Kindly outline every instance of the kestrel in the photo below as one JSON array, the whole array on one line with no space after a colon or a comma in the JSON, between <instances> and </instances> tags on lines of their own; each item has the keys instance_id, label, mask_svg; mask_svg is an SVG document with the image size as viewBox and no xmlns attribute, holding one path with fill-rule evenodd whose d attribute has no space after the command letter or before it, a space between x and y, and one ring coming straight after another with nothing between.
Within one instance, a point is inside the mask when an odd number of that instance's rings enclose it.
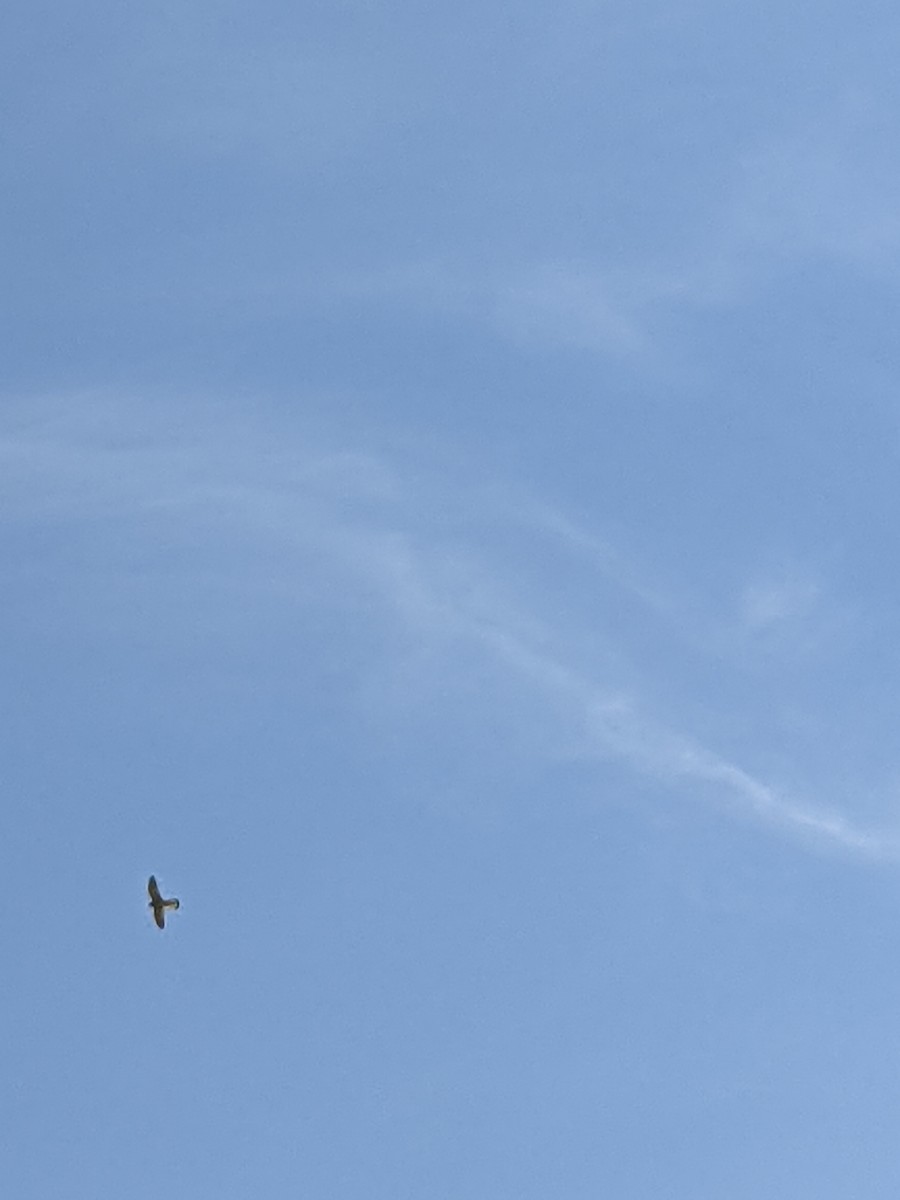
<instances>
[{"instance_id":1,"label":"kestrel","mask_svg":"<svg viewBox=\"0 0 900 1200\"><path fill-rule=\"evenodd\" d=\"M154 921L161 930L165 927L165 910L169 908L177 911L181 904L177 898L165 899L160 894L155 877L151 875L148 882L148 891L150 898L150 906L153 910Z\"/></svg>"}]
</instances>

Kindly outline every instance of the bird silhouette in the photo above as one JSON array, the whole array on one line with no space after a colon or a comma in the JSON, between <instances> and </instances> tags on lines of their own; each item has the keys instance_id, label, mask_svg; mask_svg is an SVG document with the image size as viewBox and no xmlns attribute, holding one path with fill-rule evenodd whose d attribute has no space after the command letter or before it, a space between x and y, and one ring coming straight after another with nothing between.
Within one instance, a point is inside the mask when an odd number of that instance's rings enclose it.
<instances>
[{"instance_id":1,"label":"bird silhouette","mask_svg":"<svg viewBox=\"0 0 900 1200\"><path fill-rule=\"evenodd\" d=\"M164 899L160 893L155 876L151 875L148 882L148 891L150 898L150 906L153 910L154 921L161 930L165 927L165 910L169 908L176 911L180 906L178 898Z\"/></svg>"}]
</instances>

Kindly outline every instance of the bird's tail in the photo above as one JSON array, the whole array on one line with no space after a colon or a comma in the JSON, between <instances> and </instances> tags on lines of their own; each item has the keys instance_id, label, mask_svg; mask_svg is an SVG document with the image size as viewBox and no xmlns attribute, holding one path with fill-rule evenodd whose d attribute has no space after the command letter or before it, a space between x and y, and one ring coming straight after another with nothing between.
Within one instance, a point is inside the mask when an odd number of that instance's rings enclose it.
<instances>
[{"instance_id":1,"label":"bird's tail","mask_svg":"<svg viewBox=\"0 0 900 1200\"><path fill-rule=\"evenodd\" d=\"M179 909L180 905L180 901L176 898L172 898L164 901L164 906L168 908L175 910Z\"/></svg>"}]
</instances>

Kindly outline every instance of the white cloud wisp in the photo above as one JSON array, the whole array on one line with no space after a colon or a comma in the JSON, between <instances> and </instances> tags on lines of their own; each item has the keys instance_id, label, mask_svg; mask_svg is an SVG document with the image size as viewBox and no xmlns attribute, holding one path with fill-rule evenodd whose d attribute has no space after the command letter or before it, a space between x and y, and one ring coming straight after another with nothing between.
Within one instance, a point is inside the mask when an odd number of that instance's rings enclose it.
<instances>
[{"instance_id":1,"label":"white cloud wisp","mask_svg":"<svg viewBox=\"0 0 900 1200\"><path fill-rule=\"evenodd\" d=\"M872 858L900 858L900 841L893 833L859 828L845 815L801 803L657 716L633 686L625 686L611 669L608 681L594 663L575 667L578 634L552 627L520 593L511 604L501 569L484 568L477 527L451 544L430 520L421 496L380 456L358 451L325 452L309 446L302 436L278 439L223 422L173 438L164 436L162 423L136 420L129 406L121 406L112 436L107 421L70 418L9 427L0 441L4 526L35 525L49 515L89 527L96 517L111 514L136 524L148 513L173 514L182 528L195 525L197 537L272 543L280 560L314 579L314 562L325 560L404 625L411 640L467 643L519 685L525 681L534 701L562 713L582 761L615 759L676 793L701 792L726 810L812 842ZM611 558L610 572L613 585L628 588L631 583L619 560ZM647 608L656 609L656 596L637 589Z\"/></svg>"}]
</instances>

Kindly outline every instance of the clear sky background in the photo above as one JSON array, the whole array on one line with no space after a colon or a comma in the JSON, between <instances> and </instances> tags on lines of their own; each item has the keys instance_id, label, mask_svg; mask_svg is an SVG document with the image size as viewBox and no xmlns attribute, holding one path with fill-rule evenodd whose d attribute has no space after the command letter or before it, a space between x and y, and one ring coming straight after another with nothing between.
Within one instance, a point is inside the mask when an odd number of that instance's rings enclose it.
<instances>
[{"instance_id":1,"label":"clear sky background","mask_svg":"<svg viewBox=\"0 0 900 1200\"><path fill-rule=\"evenodd\" d=\"M8 0L2 15L0 526L0 854L4 908L0 994L0 1178L13 1200L314 1198L318 1200L895 1200L900 1185L900 555L898 551L900 238L900 20L894 3L674 0L412 3L407 0L122 4ZM160 934L145 905L149 873L183 905Z\"/></svg>"}]
</instances>

